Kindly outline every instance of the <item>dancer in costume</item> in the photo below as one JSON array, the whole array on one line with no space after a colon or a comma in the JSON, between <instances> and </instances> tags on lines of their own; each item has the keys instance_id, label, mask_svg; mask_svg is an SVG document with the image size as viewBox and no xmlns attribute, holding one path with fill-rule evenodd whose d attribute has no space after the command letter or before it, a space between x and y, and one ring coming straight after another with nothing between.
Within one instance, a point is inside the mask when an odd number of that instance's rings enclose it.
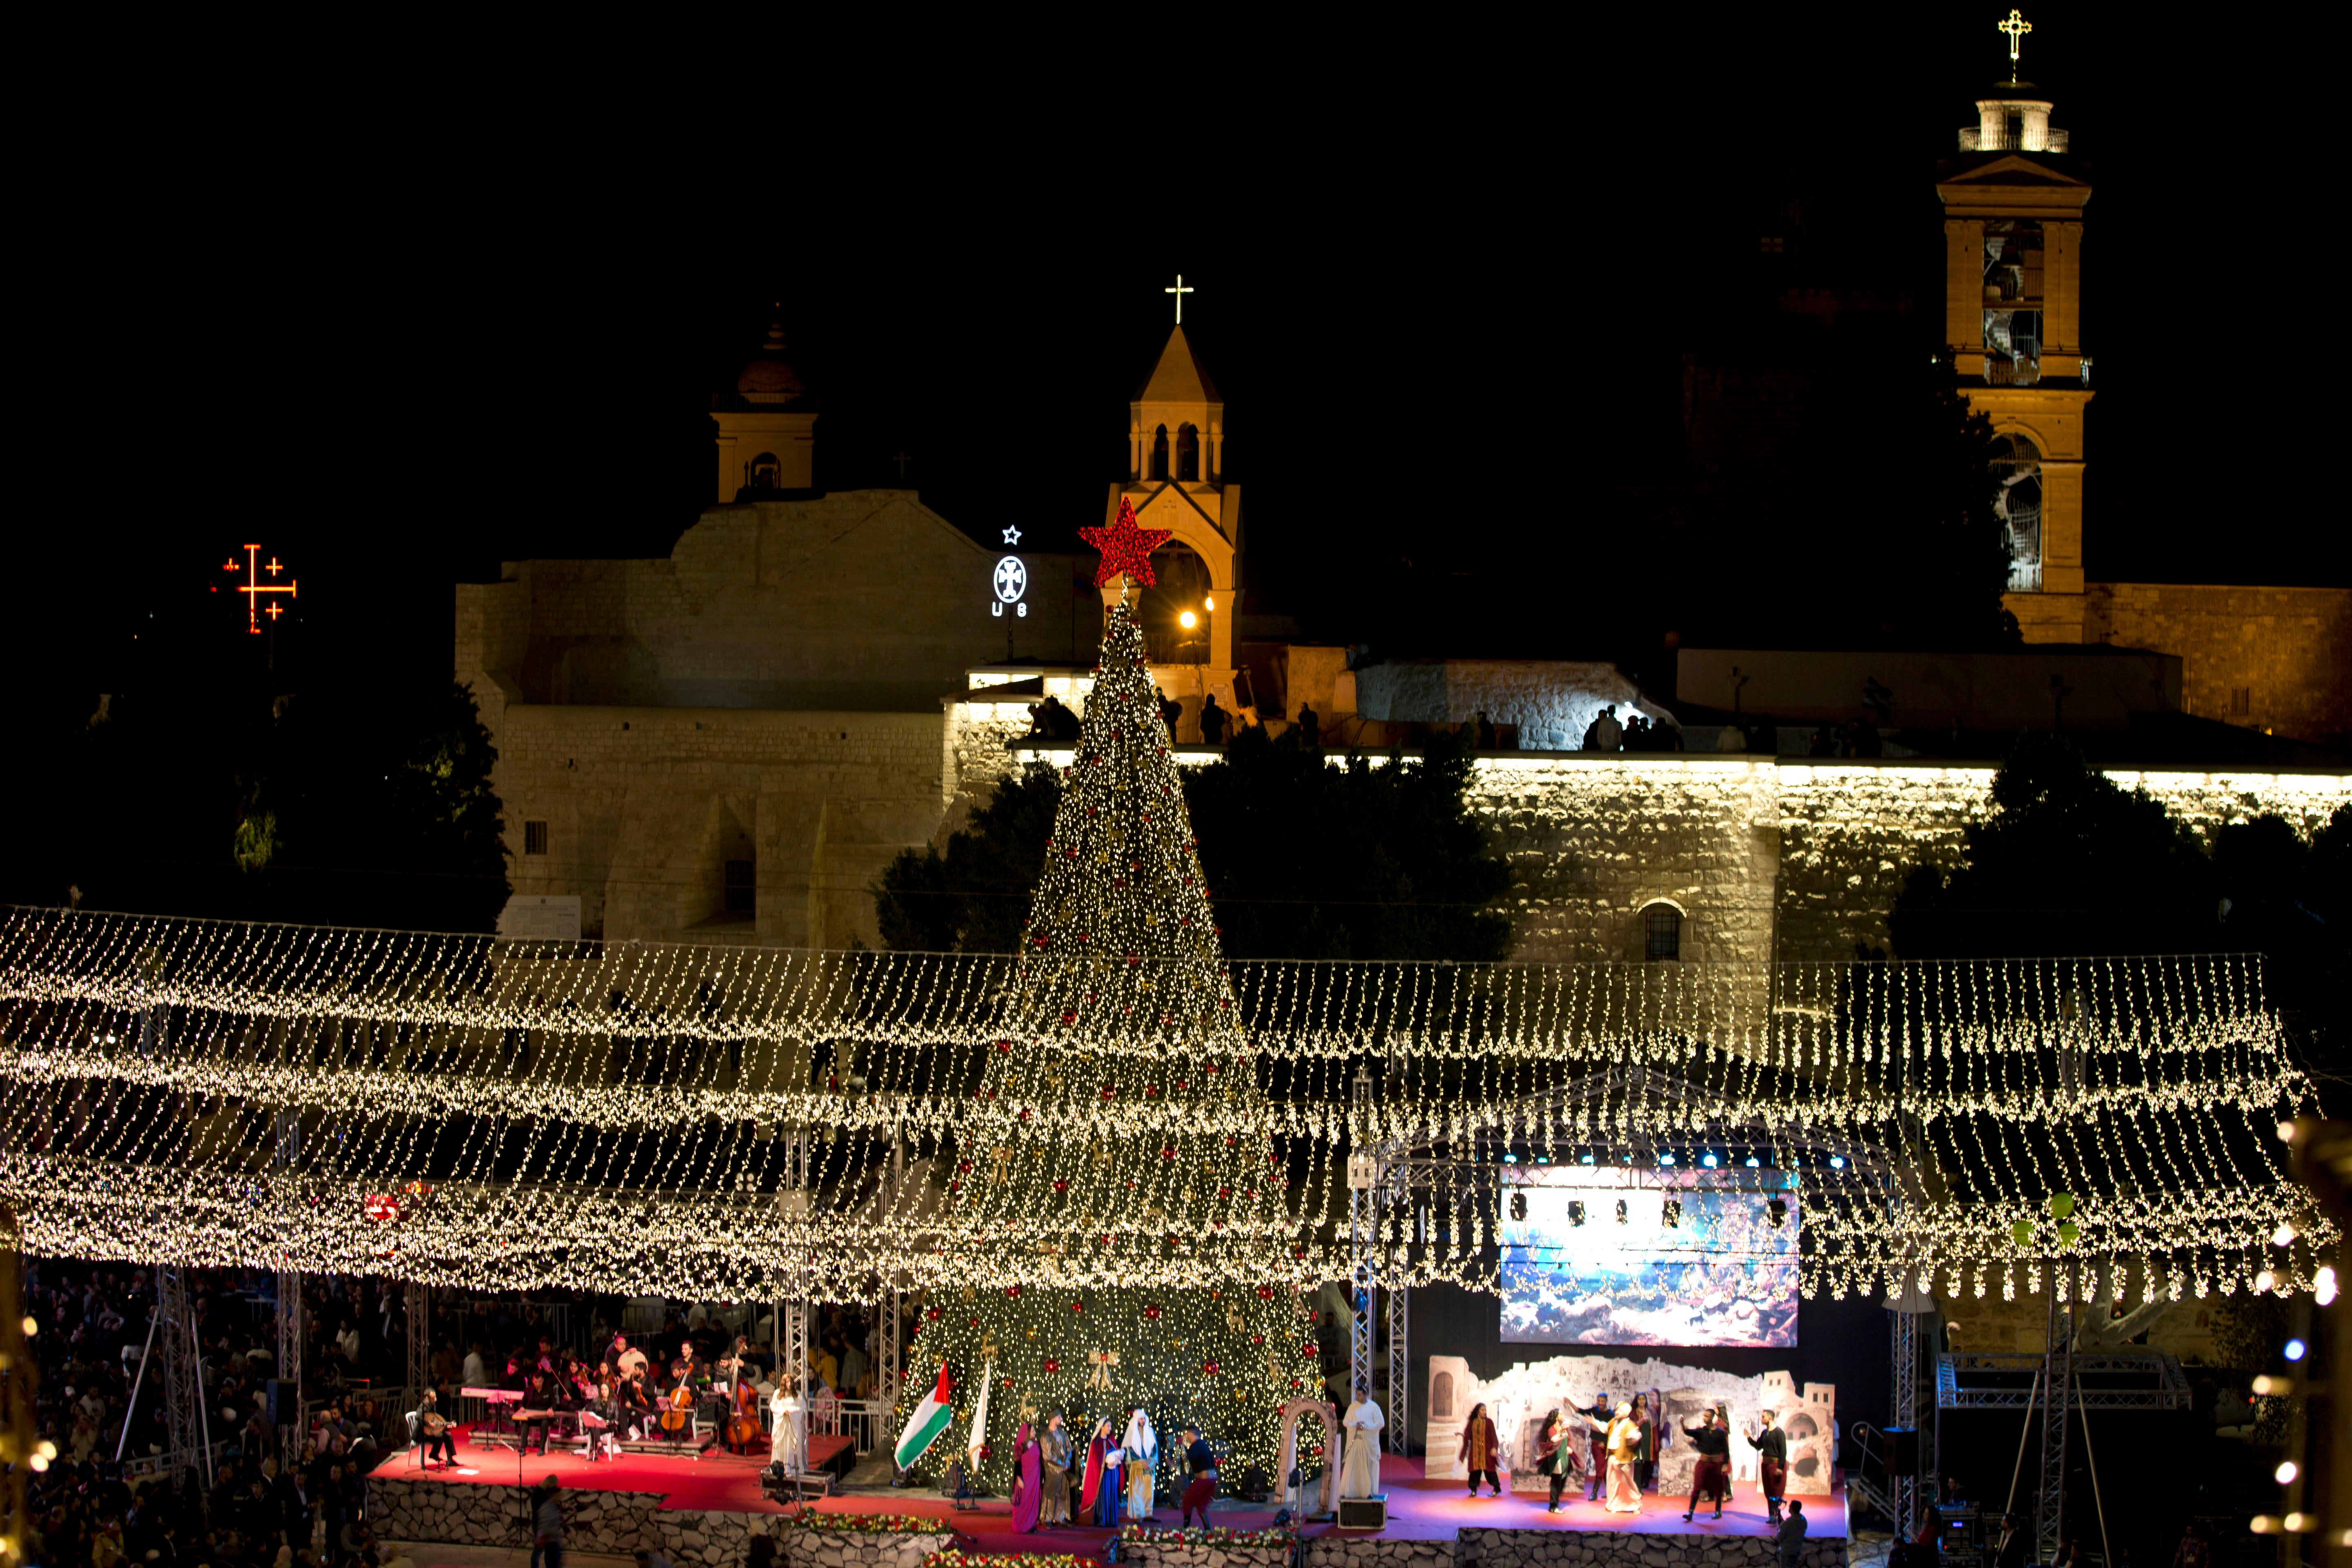
<instances>
[{"instance_id":1,"label":"dancer in costume","mask_svg":"<svg viewBox=\"0 0 2352 1568\"><path fill-rule=\"evenodd\" d=\"M1787 1470L1786 1434L1775 1426L1775 1412L1768 1408L1761 1412L1761 1431L1742 1434L1759 1453L1759 1484L1767 1501L1769 1522L1777 1528L1780 1521Z\"/></svg>"},{"instance_id":2,"label":"dancer in costume","mask_svg":"<svg viewBox=\"0 0 2352 1568\"><path fill-rule=\"evenodd\" d=\"M1712 1498L1715 1503L1714 1519L1721 1519L1723 1507L1729 1498L1729 1453L1727 1430L1718 1424L1718 1410L1711 1408L1704 1412L1699 1427L1684 1426L1683 1431L1692 1439L1697 1457L1694 1470L1692 1494L1684 1519L1690 1521L1703 1495Z\"/></svg>"}]
</instances>

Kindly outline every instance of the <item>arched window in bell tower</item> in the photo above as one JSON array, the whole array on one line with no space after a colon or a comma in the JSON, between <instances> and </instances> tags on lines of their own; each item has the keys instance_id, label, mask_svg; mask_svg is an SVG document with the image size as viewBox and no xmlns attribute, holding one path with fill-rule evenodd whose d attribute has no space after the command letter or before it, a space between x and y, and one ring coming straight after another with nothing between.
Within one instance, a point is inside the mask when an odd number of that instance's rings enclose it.
<instances>
[{"instance_id":1,"label":"arched window in bell tower","mask_svg":"<svg viewBox=\"0 0 2352 1568\"><path fill-rule=\"evenodd\" d=\"M1190 423L1181 426L1177 435L1175 478L1180 481L1197 482L1202 478L1200 469L1200 440L1198 428Z\"/></svg>"},{"instance_id":2,"label":"arched window in bell tower","mask_svg":"<svg viewBox=\"0 0 2352 1568\"><path fill-rule=\"evenodd\" d=\"M1990 467L1995 485L1995 510L2002 521L2011 557L2009 588L2011 592L2040 592L2042 585L2042 487L2040 467L2042 456L2035 443L2024 435L2013 434L1996 437Z\"/></svg>"},{"instance_id":3,"label":"arched window in bell tower","mask_svg":"<svg viewBox=\"0 0 2352 1568\"><path fill-rule=\"evenodd\" d=\"M1147 477L1154 480L1166 480L1169 477L1170 442L1167 428L1164 424L1158 426L1155 433Z\"/></svg>"},{"instance_id":4,"label":"arched window in bell tower","mask_svg":"<svg viewBox=\"0 0 2352 1568\"><path fill-rule=\"evenodd\" d=\"M779 458L772 452L761 451L750 463L746 484L751 489L771 490L780 489L781 466Z\"/></svg>"}]
</instances>

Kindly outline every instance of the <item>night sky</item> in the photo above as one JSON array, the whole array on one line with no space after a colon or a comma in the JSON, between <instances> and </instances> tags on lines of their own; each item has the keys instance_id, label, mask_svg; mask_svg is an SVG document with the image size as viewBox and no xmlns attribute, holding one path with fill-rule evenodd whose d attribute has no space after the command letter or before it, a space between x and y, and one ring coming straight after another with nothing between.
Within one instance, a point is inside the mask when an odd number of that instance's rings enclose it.
<instances>
[{"instance_id":1,"label":"night sky","mask_svg":"<svg viewBox=\"0 0 2352 1568\"><path fill-rule=\"evenodd\" d=\"M1321 637L1379 636L1468 652L1599 654L1580 606L1639 604L1604 639L1654 646L1706 567L1646 537L1612 499L1675 483L1682 357L1736 344L1782 287L1912 295L1916 353L1940 339L1936 164L2007 61L1993 5L1656 13L1608 29L1480 17L1475 36L1353 35L1327 49L1184 24L1192 54L1158 68L948 72L952 47L914 60L868 48L705 83L665 79L670 114L634 97L617 58L589 76L518 85L481 68L280 89L259 72L109 100L121 132L57 142L28 187L21 400L34 426L16 455L51 498L47 520L20 521L19 589L42 688L76 692L136 684L165 661L245 648L232 600L207 593L227 552L256 538L300 577L301 685L446 668L452 582L494 575L501 557L664 553L708 495L708 393L729 384L781 299L793 361L824 398L817 479L830 489L892 482L901 448L927 503L982 538L1016 521L1036 546L1071 548L1123 464L1126 405L1166 335L1172 274L1194 285L1186 323L1228 403L1230 476L1245 486L1255 609L1291 611ZM2095 184L2084 256L2085 344L2096 356L2086 524L2093 579L2341 584L2314 481L2323 406L2302 391L2327 353L2315 195L2319 54L2270 39L2260 81L2228 79L2156 11L2055 5L2032 9L2024 73L2049 89ZM1759 257L1765 233L1789 237L1788 260Z\"/></svg>"}]
</instances>

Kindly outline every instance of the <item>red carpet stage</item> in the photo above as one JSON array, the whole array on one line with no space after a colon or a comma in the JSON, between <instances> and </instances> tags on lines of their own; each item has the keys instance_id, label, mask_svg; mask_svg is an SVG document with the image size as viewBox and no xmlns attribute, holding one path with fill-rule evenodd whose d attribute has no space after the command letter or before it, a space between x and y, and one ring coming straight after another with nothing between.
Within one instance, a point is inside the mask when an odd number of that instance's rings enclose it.
<instances>
[{"instance_id":1,"label":"red carpet stage","mask_svg":"<svg viewBox=\"0 0 2352 1568\"><path fill-rule=\"evenodd\" d=\"M1468 1499L1460 1481L1424 1479L1421 1460L1391 1457L1383 1459L1383 1480L1389 1501L1388 1540L1450 1540L1461 1530L1549 1530L1669 1535L1761 1537L1768 1531L1763 1498L1750 1485L1738 1488L1719 1522L1704 1510L1689 1524L1680 1517L1686 1500L1648 1495L1639 1515L1613 1514L1571 1492L1557 1514L1547 1513L1540 1494ZM660 1510L773 1515L787 1510L762 1495L758 1478L766 1456L739 1457L713 1447L701 1457L625 1453L614 1459L591 1463L559 1447L551 1456L531 1455L520 1472L527 1485L552 1473L565 1489L658 1494ZM901 1491L885 1489L813 1500L798 1507L823 1514L889 1513L935 1519L988 1551L1100 1555L1112 1532L1098 1527L1044 1529L1024 1536L1012 1532L1009 1500L998 1497L961 1511L929 1488ZM457 1468L417 1471L405 1455L375 1471L381 1479L511 1488L519 1474L513 1452L459 1445ZM1809 1540L1843 1540L1849 1533L1843 1497L1801 1495L1810 1521ZM1241 1505L1227 1500L1215 1507L1213 1524L1246 1531L1271 1525L1276 1507ZM812 1445L820 1466L847 1439L818 1437ZM1157 1522L1172 1528L1179 1517L1173 1505L1161 1509ZM1318 1524L1305 1531L1310 1536L1335 1532L1333 1526Z\"/></svg>"}]
</instances>

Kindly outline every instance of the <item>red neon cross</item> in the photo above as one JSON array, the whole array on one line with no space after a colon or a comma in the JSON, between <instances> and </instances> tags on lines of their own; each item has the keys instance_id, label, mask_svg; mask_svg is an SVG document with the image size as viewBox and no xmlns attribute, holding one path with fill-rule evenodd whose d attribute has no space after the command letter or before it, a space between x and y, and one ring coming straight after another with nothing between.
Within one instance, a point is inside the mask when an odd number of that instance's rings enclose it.
<instances>
[{"instance_id":1,"label":"red neon cross","mask_svg":"<svg viewBox=\"0 0 2352 1568\"><path fill-rule=\"evenodd\" d=\"M258 616L262 607L260 595L280 594L292 597L298 596L296 581L290 580L286 584L264 584L259 581L258 573L266 569L274 575L284 569L274 556L265 568L257 561L258 544L249 543L245 547L247 552L247 580L236 591L247 597L248 605L248 631L250 635L260 635ZM283 606L272 601L266 608L273 621L283 614ZM223 569L230 572L237 569L233 560Z\"/></svg>"}]
</instances>

